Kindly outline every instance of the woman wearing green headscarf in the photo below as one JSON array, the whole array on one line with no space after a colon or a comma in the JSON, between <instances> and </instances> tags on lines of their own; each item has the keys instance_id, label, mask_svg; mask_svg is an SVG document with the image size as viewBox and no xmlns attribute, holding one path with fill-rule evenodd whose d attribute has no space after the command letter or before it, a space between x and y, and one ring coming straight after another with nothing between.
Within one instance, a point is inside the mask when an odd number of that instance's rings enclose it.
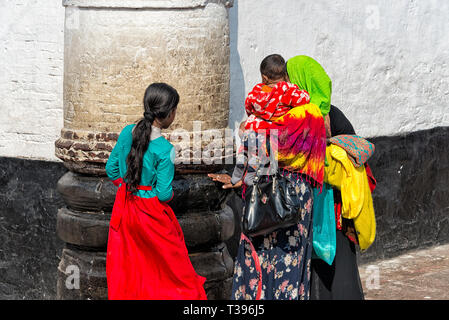
<instances>
[{"instance_id":1,"label":"woman wearing green headscarf","mask_svg":"<svg viewBox=\"0 0 449 320\"><path fill-rule=\"evenodd\" d=\"M336 249L335 256L331 265L314 255L312 259L311 292L309 297L313 300L323 299L328 300L352 299L353 300L364 299L363 291L360 280L357 264L355 246L357 242L354 226L352 220L342 218L338 209L341 204L340 192L334 188L334 194L336 224ZM329 77L319 63L310 57L300 55L287 60L287 70L290 81L302 89L306 88L310 95L311 102L319 107L321 112L328 120L326 129L328 137L343 134L355 134L352 124L337 107L331 105L332 83Z\"/></svg>"},{"instance_id":2,"label":"woman wearing green headscarf","mask_svg":"<svg viewBox=\"0 0 449 320\"><path fill-rule=\"evenodd\" d=\"M311 57L301 55L290 59L287 62L287 72L291 83L296 84L300 89L308 91L311 99L310 103L318 106L323 116L325 116L329 113L331 105L332 84L331 80L325 71L319 63Z\"/></svg>"}]
</instances>

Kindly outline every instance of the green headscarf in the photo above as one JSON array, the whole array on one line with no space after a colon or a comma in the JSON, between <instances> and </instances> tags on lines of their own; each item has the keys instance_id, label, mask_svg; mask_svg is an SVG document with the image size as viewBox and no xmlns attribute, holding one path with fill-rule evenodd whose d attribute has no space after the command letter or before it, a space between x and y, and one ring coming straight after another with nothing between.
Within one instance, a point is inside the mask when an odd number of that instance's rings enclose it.
<instances>
[{"instance_id":1,"label":"green headscarf","mask_svg":"<svg viewBox=\"0 0 449 320\"><path fill-rule=\"evenodd\" d=\"M323 116L327 115L330 110L332 87L332 83L330 78L320 64L314 59L304 55L300 55L292 58L287 61L287 70L291 83L295 84L302 90L308 91L312 103L318 106Z\"/></svg>"}]
</instances>

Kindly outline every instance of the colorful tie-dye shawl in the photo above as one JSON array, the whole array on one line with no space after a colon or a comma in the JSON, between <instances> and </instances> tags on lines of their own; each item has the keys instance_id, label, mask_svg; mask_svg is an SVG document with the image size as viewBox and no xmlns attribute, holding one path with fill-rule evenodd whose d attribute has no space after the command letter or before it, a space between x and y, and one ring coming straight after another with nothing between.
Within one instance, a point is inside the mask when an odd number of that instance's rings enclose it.
<instances>
[{"instance_id":1,"label":"colorful tie-dye shawl","mask_svg":"<svg viewBox=\"0 0 449 320\"><path fill-rule=\"evenodd\" d=\"M276 118L285 114L293 107L304 105L310 103L310 97L307 91L299 89L297 85L283 81L277 83L274 87L270 87L262 83L256 85L248 95L245 101L245 109L248 116L246 123L246 129L256 130L263 129L269 129L270 121L272 117Z\"/></svg>"},{"instance_id":2,"label":"colorful tie-dye shawl","mask_svg":"<svg viewBox=\"0 0 449 320\"><path fill-rule=\"evenodd\" d=\"M288 60L287 65L287 70L290 80L293 84L297 85L300 90L306 90L310 96L310 103L306 105L292 109L284 115L276 119L272 119L272 129L277 129L279 138L277 147L278 153L278 165L290 171L302 173L309 177L321 187L323 183L326 146L326 134L323 116L327 115L330 109L330 102L332 90L332 84L330 79L320 64L312 58L305 56L297 56Z\"/></svg>"},{"instance_id":3,"label":"colorful tie-dye shawl","mask_svg":"<svg viewBox=\"0 0 449 320\"><path fill-rule=\"evenodd\" d=\"M324 171L324 165L326 145L326 136L323 117L318 107L312 103L307 105L291 109L288 113L274 120L273 120L270 132L276 134L278 139L271 137L271 142L277 152L277 159L279 167L289 171L302 174L309 178L311 183L315 183L319 186L323 185Z\"/></svg>"},{"instance_id":4,"label":"colorful tie-dye shawl","mask_svg":"<svg viewBox=\"0 0 449 320\"><path fill-rule=\"evenodd\" d=\"M278 165L281 169L304 176L317 187L321 187L323 183L326 145L326 134L323 116L330 111L330 100L332 91L331 80L318 62L308 56L297 56L287 61L287 69L290 80L294 86L290 84L286 87L284 82L274 88L270 88L261 84L257 85L248 96L245 105L246 110L249 116L246 123L245 129L270 134L272 149L276 150ZM310 103L305 104L304 98L292 108L293 101L285 101L293 95L286 94L291 87L298 92L307 92L310 96ZM298 99L298 95L293 96ZM280 96L281 98L273 99Z\"/></svg>"}]
</instances>

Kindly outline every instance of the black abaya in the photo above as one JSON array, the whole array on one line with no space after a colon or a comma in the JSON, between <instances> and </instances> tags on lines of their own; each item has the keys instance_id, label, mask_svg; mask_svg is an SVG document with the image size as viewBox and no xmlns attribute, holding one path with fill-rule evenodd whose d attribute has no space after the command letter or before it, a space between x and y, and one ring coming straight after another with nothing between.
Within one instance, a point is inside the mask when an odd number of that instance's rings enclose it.
<instances>
[{"instance_id":1,"label":"black abaya","mask_svg":"<svg viewBox=\"0 0 449 320\"><path fill-rule=\"evenodd\" d=\"M329 265L324 261L318 258L312 259L311 270L312 272L310 285L311 287L310 300L363 300L364 296L357 264L355 246L344 233L342 230L337 230L336 239L336 254L332 265ZM352 124L337 107L332 105L329 113L331 128L331 132L332 136L344 134L355 134Z\"/></svg>"}]
</instances>

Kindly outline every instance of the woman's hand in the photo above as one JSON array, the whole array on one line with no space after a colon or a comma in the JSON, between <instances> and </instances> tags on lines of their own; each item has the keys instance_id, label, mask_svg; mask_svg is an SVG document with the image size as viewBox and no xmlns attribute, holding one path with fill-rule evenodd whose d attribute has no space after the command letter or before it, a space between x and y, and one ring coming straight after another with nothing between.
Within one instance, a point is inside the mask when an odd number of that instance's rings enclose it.
<instances>
[{"instance_id":1,"label":"woman's hand","mask_svg":"<svg viewBox=\"0 0 449 320\"><path fill-rule=\"evenodd\" d=\"M233 185L231 182L231 176L230 176L227 174L208 174L208 177L212 178L213 181L216 181L224 184L222 187L223 189L238 188L242 186L242 182L241 180L235 184Z\"/></svg>"}]
</instances>

